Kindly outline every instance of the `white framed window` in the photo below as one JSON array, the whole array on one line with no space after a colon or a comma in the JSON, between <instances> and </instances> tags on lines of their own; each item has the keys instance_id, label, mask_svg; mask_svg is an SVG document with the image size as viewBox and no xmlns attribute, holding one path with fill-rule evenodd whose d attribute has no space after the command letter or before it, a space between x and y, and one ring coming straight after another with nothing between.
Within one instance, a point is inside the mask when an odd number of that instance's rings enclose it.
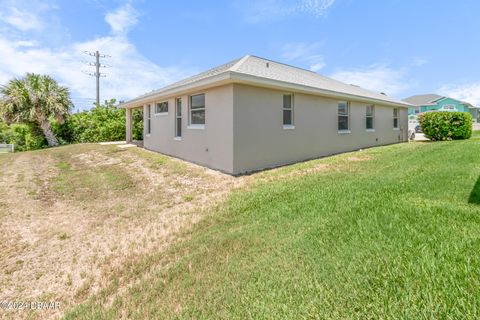
<instances>
[{"instance_id":1,"label":"white framed window","mask_svg":"<svg viewBox=\"0 0 480 320\"><path fill-rule=\"evenodd\" d=\"M181 98L177 98L175 101L175 138L181 138L182 136L182 100Z\"/></svg>"},{"instance_id":2,"label":"white framed window","mask_svg":"<svg viewBox=\"0 0 480 320\"><path fill-rule=\"evenodd\" d=\"M163 101L165 102L159 102L155 104L155 114L158 115L164 115L168 114L168 101Z\"/></svg>"},{"instance_id":3,"label":"white framed window","mask_svg":"<svg viewBox=\"0 0 480 320\"><path fill-rule=\"evenodd\" d=\"M375 106L373 105L367 105L366 108L366 130L368 130L373 131L375 128Z\"/></svg>"},{"instance_id":4,"label":"white framed window","mask_svg":"<svg viewBox=\"0 0 480 320\"><path fill-rule=\"evenodd\" d=\"M350 109L350 103L346 101L340 101L339 100L337 109L338 111L338 131L342 133L349 133L350 131L349 119Z\"/></svg>"},{"instance_id":5,"label":"white framed window","mask_svg":"<svg viewBox=\"0 0 480 320\"><path fill-rule=\"evenodd\" d=\"M146 106L146 134L149 135L151 134L151 106L152 105L148 104Z\"/></svg>"},{"instance_id":6,"label":"white framed window","mask_svg":"<svg viewBox=\"0 0 480 320\"><path fill-rule=\"evenodd\" d=\"M414 113L417 114L421 113L420 112L420 107L415 107L414 109Z\"/></svg>"},{"instance_id":7,"label":"white framed window","mask_svg":"<svg viewBox=\"0 0 480 320\"><path fill-rule=\"evenodd\" d=\"M283 97L283 104L282 108L283 112L283 124L284 128L293 128L294 122L294 101L293 94L284 94Z\"/></svg>"},{"instance_id":8,"label":"white framed window","mask_svg":"<svg viewBox=\"0 0 480 320\"><path fill-rule=\"evenodd\" d=\"M395 129L399 129L399 108L394 108L393 111L393 128Z\"/></svg>"},{"instance_id":9,"label":"white framed window","mask_svg":"<svg viewBox=\"0 0 480 320\"><path fill-rule=\"evenodd\" d=\"M199 94L190 96L189 100L189 125L192 127L203 128L205 125L205 114L206 109L205 102L205 94Z\"/></svg>"}]
</instances>

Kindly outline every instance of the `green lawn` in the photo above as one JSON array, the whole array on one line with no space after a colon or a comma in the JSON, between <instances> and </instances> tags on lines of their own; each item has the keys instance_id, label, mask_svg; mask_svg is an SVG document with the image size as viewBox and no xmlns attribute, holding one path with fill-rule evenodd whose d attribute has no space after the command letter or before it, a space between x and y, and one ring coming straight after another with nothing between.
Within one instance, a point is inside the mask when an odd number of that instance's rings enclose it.
<instances>
[{"instance_id":1,"label":"green lawn","mask_svg":"<svg viewBox=\"0 0 480 320\"><path fill-rule=\"evenodd\" d=\"M118 271L117 281L85 303L72 310L65 318L72 318L203 319L399 319L475 319L480 317L480 140L478 134L468 141L403 144L377 148L313 161L258 174L258 183L236 192L212 215L201 222L185 240L162 255L152 254ZM124 279L136 279L128 290L117 290ZM323 164L320 170L307 170Z\"/></svg>"}]
</instances>

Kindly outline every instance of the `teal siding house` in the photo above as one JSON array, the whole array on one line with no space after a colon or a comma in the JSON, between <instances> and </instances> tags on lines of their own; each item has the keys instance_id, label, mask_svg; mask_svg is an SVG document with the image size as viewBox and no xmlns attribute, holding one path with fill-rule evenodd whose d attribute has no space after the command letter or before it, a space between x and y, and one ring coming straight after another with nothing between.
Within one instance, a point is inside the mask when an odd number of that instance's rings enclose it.
<instances>
[{"instance_id":1,"label":"teal siding house","mask_svg":"<svg viewBox=\"0 0 480 320\"><path fill-rule=\"evenodd\" d=\"M444 111L469 112L473 118L476 122L480 121L480 115L479 108L474 106L470 103L461 101L448 97L438 95L434 94L427 94L425 95L418 95L407 98L402 100L414 106L408 109L408 116L410 121L415 121L418 115L425 112L432 111Z\"/></svg>"}]
</instances>

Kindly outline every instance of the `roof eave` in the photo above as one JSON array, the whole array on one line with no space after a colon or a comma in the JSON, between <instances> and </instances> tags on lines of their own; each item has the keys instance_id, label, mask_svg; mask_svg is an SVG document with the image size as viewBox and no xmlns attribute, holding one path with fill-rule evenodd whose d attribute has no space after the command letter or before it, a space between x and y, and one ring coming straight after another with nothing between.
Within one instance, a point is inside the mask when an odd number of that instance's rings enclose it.
<instances>
[{"instance_id":1,"label":"roof eave","mask_svg":"<svg viewBox=\"0 0 480 320\"><path fill-rule=\"evenodd\" d=\"M233 71L227 71L220 74L185 85L170 89L157 91L128 101L120 105L121 108L137 108L145 104L153 102L157 100L194 91L198 91L226 84L233 83L247 84L276 89L287 90L292 90L303 93L320 95L328 97L344 99L352 99L356 101L371 103L380 103L384 105L403 107L413 107L414 105L404 102L397 102L344 93L298 84L271 79L264 78L237 72Z\"/></svg>"},{"instance_id":2,"label":"roof eave","mask_svg":"<svg viewBox=\"0 0 480 320\"><path fill-rule=\"evenodd\" d=\"M264 78L236 72L231 72L231 79L235 83L255 85L269 88L287 90L293 90L296 92L319 95L328 97L344 99L352 99L356 101L371 103L380 103L384 105L404 107L406 108L414 106L404 102L396 102L385 100L372 98L363 96L344 93L298 84L271 79Z\"/></svg>"},{"instance_id":3,"label":"roof eave","mask_svg":"<svg viewBox=\"0 0 480 320\"><path fill-rule=\"evenodd\" d=\"M145 104L154 102L156 100L183 94L187 92L203 90L204 89L222 85L227 84L232 82L230 72L223 72L223 73L207 78L184 85L169 89L156 91L151 93L128 101L120 105L120 108L137 108Z\"/></svg>"}]
</instances>

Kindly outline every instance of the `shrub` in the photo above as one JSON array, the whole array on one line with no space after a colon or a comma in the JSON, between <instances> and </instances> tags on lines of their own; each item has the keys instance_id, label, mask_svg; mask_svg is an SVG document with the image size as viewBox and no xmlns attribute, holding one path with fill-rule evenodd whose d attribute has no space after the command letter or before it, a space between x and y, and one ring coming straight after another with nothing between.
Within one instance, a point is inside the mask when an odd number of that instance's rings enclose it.
<instances>
[{"instance_id":1,"label":"shrub","mask_svg":"<svg viewBox=\"0 0 480 320\"><path fill-rule=\"evenodd\" d=\"M143 132L144 128L143 121L143 110L141 109L134 109L133 112L132 117L133 125L132 132L132 136L133 140L143 140Z\"/></svg>"},{"instance_id":2,"label":"shrub","mask_svg":"<svg viewBox=\"0 0 480 320\"><path fill-rule=\"evenodd\" d=\"M105 105L96 106L90 110L74 114L69 117L64 125L59 128L58 129L59 136L70 142L80 143L89 142L97 142L108 141L125 140L125 110L120 108L115 104L115 100L113 99L109 101L106 101Z\"/></svg>"},{"instance_id":3,"label":"shrub","mask_svg":"<svg viewBox=\"0 0 480 320\"><path fill-rule=\"evenodd\" d=\"M442 111L440 112L433 112L425 113L419 116L419 121L423 132L427 138L434 141L445 140L468 139L472 136L472 117L470 113L464 112L454 112Z\"/></svg>"},{"instance_id":4,"label":"shrub","mask_svg":"<svg viewBox=\"0 0 480 320\"><path fill-rule=\"evenodd\" d=\"M47 145L46 141L40 129L33 124L23 124L17 123L9 125L3 122L0 122L0 143L15 144L15 150L20 151L34 150L46 147Z\"/></svg>"}]
</instances>

